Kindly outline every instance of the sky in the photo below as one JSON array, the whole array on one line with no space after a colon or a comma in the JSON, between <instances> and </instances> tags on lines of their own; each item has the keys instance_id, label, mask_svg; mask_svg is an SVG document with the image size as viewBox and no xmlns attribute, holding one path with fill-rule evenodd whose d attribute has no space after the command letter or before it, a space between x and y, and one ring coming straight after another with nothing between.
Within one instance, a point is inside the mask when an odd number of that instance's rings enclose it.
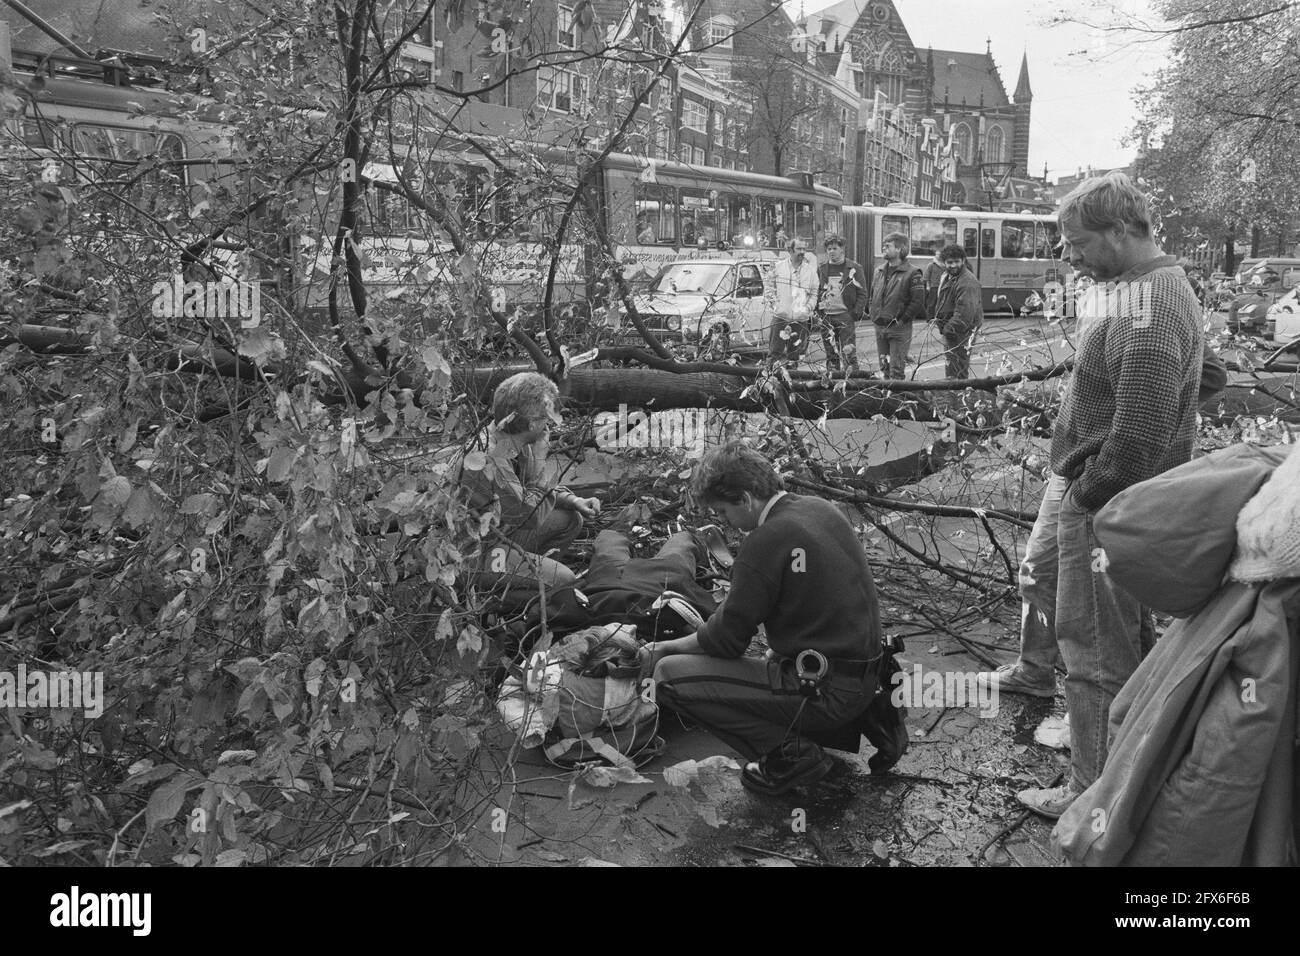
<instances>
[{"instance_id":1,"label":"sky","mask_svg":"<svg viewBox=\"0 0 1300 956\"><path fill-rule=\"evenodd\" d=\"M1132 127L1139 113L1131 91L1160 65L1167 48L1161 43L1131 43L1081 24L1050 26L1049 19L1069 15L1089 23L1108 23L1104 10L1112 9L1149 18L1149 0L1058 0L1054 2L1019 0L893 0L915 45L923 54L926 47L982 53L987 37L1008 95L1015 89L1022 53L1028 52L1030 82L1033 93L1029 164L1032 175L1041 175L1045 163L1051 180L1075 173L1079 167L1110 168L1129 164L1136 149L1121 145L1121 139ZM826 0L805 0L804 7L809 13L834 4ZM797 17L799 0L786 0L786 10Z\"/></svg>"}]
</instances>

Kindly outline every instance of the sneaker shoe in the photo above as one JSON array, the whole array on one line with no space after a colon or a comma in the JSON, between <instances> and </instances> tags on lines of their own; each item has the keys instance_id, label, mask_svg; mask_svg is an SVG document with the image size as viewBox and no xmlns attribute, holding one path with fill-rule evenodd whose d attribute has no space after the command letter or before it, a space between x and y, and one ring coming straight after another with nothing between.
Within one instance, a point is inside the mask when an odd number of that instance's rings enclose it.
<instances>
[{"instance_id":1,"label":"sneaker shoe","mask_svg":"<svg viewBox=\"0 0 1300 956\"><path fill-rule=\"evenodd\" d=\"M1035 788L1022 791L1016 795L1019 802L1032 811L1049 818L1057 819L1065 812L1078 795L1065 784L1054 788Z\"/></svg>"},{"instance_id":2,"label":"sneaker shoe","mask_svg":"<svg viewBox=\"0 0 1300 956\"><path fill-rule=\"evenodd\" d=\"M990 686L1000 693L1019 694L1044 698L1054 698L1056 694L1055 679L1047 682L1029 679L1023 666L1018 663L1001 666L994 672L982 672L977 675L977 687Z\"/></svg>"}]
</instances>

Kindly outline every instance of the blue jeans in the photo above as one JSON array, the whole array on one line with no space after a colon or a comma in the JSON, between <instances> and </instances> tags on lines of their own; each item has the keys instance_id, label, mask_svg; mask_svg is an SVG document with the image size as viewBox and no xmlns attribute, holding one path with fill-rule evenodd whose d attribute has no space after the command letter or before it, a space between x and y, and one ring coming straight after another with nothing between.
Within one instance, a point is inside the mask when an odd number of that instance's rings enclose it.
<instances>
[{"instance_id":1,"label":"blue jeans","mask_svg":"<svg viewBox=\"0 0 1300 956\"><path fill-rule=\"evenodd\" d=\"M1105 573L1106 557L1093 532L1093 516L1076 505L1069 496L1069 480L1054 475L1049 479L1021 566L1019 579L1022 604L1021 662L1029 677L1050 681L1058 650L1066 669L1065 691L1072 739L1071 790L1082 792L1098 777L1107 757L1108 708L1119 690L1135 670L1153 641L1145 609Z\"/></svg>"},{"instance_id":2,"label":"blue jeans","mask_svg":"<svg viewBox=\"0 0 1300 956\"><path fill-rule=\"evenodd\" d=\"M875 329L878 357L882 372L885 378L904 379L906 363L913 335L912 321L904 320L893 325L887 326L876 325Z\"/></svg>"}]
</instances>

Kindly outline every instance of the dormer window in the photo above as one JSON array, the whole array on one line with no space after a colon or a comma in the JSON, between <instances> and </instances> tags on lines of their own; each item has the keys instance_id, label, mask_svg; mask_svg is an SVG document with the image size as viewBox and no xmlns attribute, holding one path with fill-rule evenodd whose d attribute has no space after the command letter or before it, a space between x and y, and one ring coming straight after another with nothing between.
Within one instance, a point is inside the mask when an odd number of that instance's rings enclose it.
<instances>
[{"instance_id":1,"label":"dormer window","mask_svg":"<svg viewBox=\"0 0 1300 956\"><path fill-rule=\"evenodd\" d=\"M710 45L716 48L729 50L733 48L733 37L736 27L736 23L732 18L725 16L711 17L708 24L708 37Z\"/></svg>"}]
</instances>

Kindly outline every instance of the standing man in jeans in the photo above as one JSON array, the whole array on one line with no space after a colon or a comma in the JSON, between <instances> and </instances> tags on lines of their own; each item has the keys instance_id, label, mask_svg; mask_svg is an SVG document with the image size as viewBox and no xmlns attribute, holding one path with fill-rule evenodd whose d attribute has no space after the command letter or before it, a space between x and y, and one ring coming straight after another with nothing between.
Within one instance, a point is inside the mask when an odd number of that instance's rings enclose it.
<instances>
[{"instance_id":1,"label":"standing man in jeans","mask_svg":"<svg viewBox=\"0 0 1300 956\"><path fill-rule=\"evenodd\" d=\"M1067 671L1065 689L1071 735L1072 763L1069 779L1063 786L1020 792L1020 802L1044 816L1056 818L1098 777L1106 759L1108 711L1112 700L1150 648L1145 609L1105 574L1105 555L1093 533L1093 514L1121 490L1189 461L1193 449L1203 353L1200 307L1174 256L1163 255L1153 236L1148 201L1127 176L1118 173L1086 180L1062 201L1059 219L1071 266L1097 280L1080 323L1076 364L1054 426L1050 476L1021 566L1022 650L1018 663L979 676L1001 692L1054 696L1053 661L1058 647Z\"/></svg>"},{"instance_id":2,"label":"standing man in jeans","mask_svg":"<svg viewBox=\"0 0 1300 956\"><path fill-rule=\"evenodd\" d=\"M876 327L876 342L883 375L887 378L904 379L908 352L912 341L913 321L924 318L926 299L922 270L907 261L911 242L903 233L890 233L884 239L881 251L886 260L876 271L872 281L869 315Z\"/></svg>"},{"instance_id":3,"label":"standing man in jeans","mask_svg":"<svg viewBox=\"0 0 1300 956\"><path fill-rule=\"evenodd\" d=\"M865 274L861 265L845 257L845 243L841 236L833 234L825 236L823 243L828 259L818 267L817 308L820 316L828 370L839 370L842 361L845 371L857 370L856 335L855 324L863 313L866 302Z\"/></svg>"},{"instance_id":4,"label":"standing man in jeans","mask_svg":"<svg viewBox=\"0 0 1300 956\"><path fill-rule=\"evenodd\" d=\"M939 252L944 271L938 281L934 318L945 345L946 378L959 380L968 378L970 370L970 346L983 320L982 301L982 288L978 280L967 268L966 254L962 246L951 243Z\"/></svg>"}]
</instances>

